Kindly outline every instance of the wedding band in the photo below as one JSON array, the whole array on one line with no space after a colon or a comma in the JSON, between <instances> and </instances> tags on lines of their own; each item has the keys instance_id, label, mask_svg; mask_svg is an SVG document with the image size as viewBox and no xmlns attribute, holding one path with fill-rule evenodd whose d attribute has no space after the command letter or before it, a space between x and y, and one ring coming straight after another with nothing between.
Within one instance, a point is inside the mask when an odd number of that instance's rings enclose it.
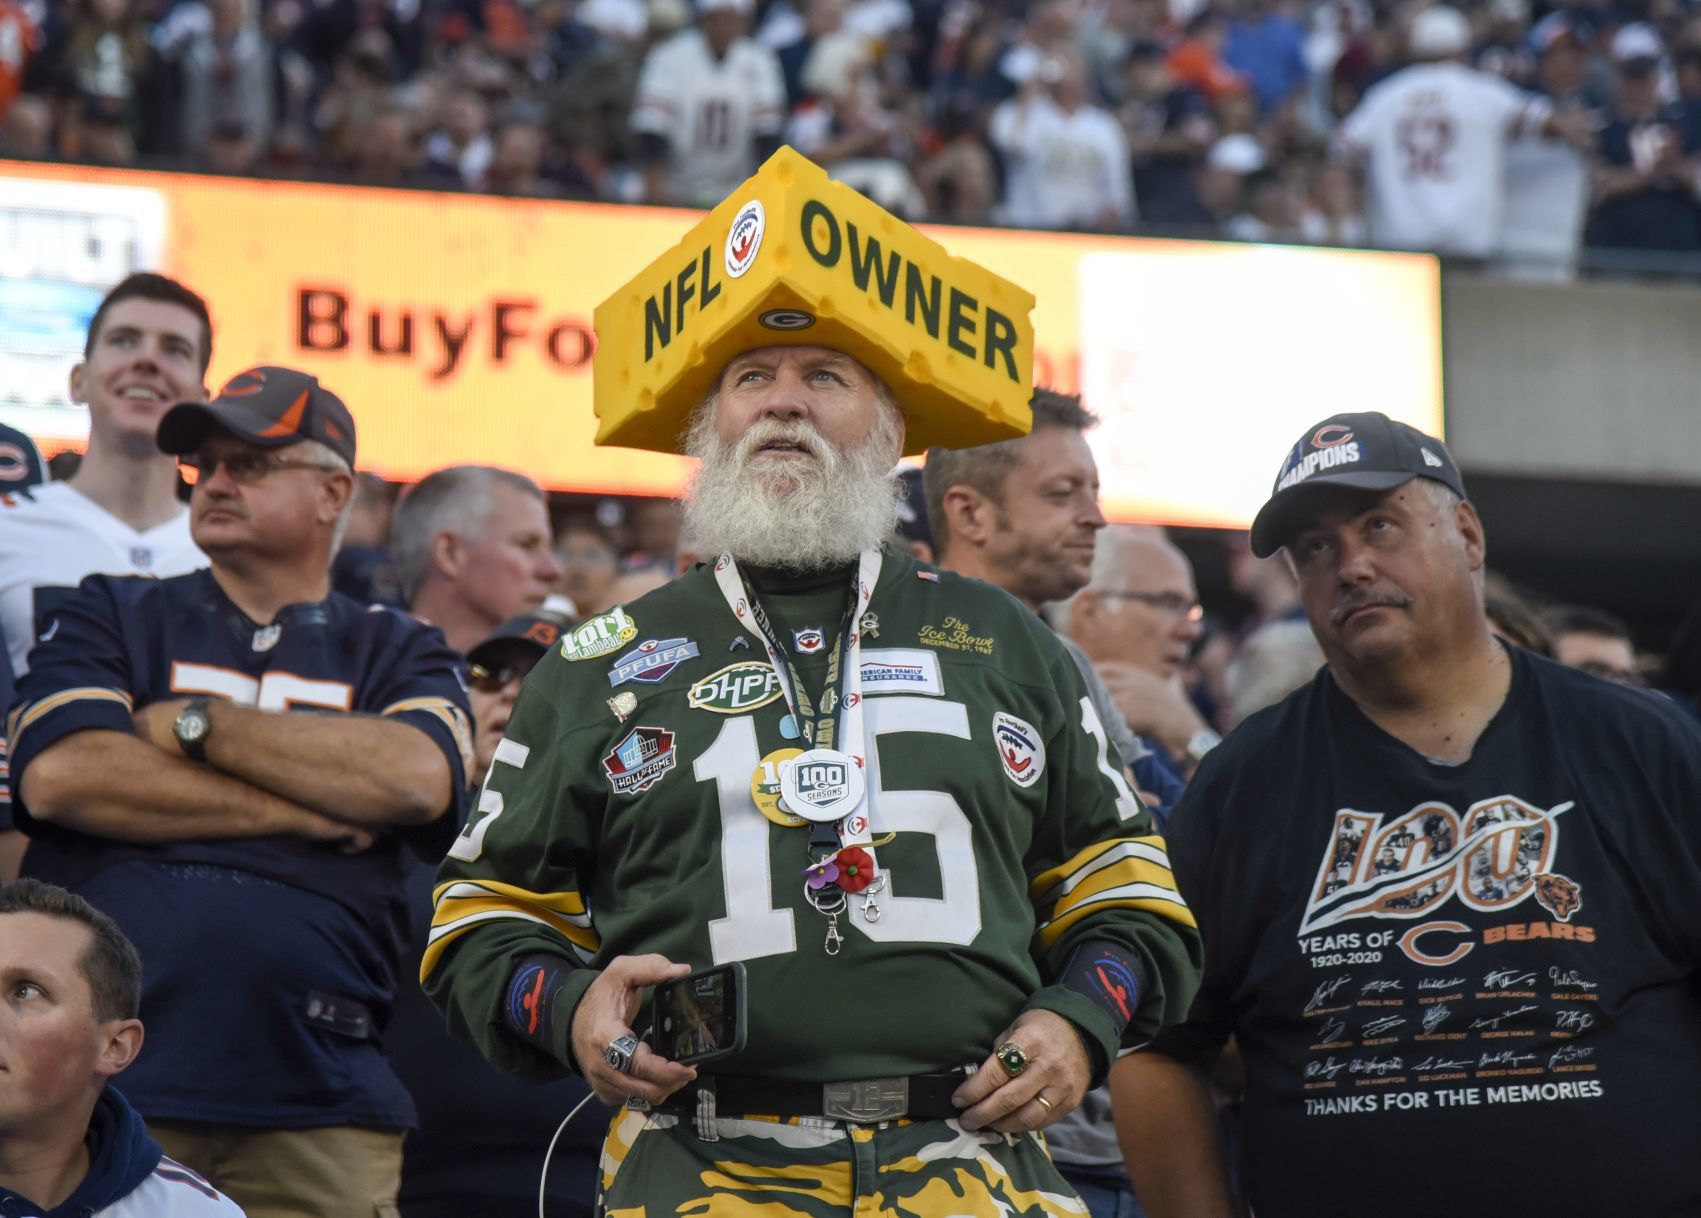
<instances>
[{"instance_id":1,"label":"wedding band","mask_svg":"<svg viewBox=\"0 0 1701 1218\"><path fill-rule=\"evenodd\" d=\"M1043 1107L1049 1115L1053 1109L1053 1104L1042 1095L1037 1095L1034 1097L1036 1102L1043 1106Z\"/></svg>"},{"instance_id":2,"label":"wedding band","mask_svg":"<svg viewBox=\"0 0 1701 1218\"><path fill-rule=\"evenodd\" d=\"M1006 1042L995 1050L994 1057L1011 1078L1019 1076L1027 1067L1029 1059L1024 1050L1015 1042Z\"/></svg>"}]
</instances>

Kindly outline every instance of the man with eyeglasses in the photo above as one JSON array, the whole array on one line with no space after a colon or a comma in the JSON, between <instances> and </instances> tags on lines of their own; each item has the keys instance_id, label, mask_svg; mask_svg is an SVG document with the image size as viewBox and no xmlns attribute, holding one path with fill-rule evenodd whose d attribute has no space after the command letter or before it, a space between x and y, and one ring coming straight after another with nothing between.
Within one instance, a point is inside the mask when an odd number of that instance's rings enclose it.
<instances>
[{"instance_id":1,"label":"man with eyeglasses","mask_svg":"<svg viewBox=\"0 0 1701 1218\"><path fill-rule=\"evenodd\" d=\"M458 826L473 746L458 661L434 628L330 592L329 567L353 488L355 424L345 405L307 373L263 366L238 375L210 402L179 403L161 418L156 443L195 474L190 529L212 568L166 580L94 576L52 612L8 722L20 824L31 837L25 872L74 890L113 916L137 945L146 968L142 1008L155 1046L128 1075L127 1093L168 1153L204 1173L254 1215L297 1213L365 1218L395 1203L403 1130L414 1122L413 1104L381 1053L406 933L405 849L439 855Z\"/></svg>"},{"instance_id":2,"label":"man with eyeglasses","mask_svg":"<svg viewBox=\"0 0 1701 1218\"><path fill-rule=\"evenodd\" d=\"M1119 709L1135 730L1159 743L1181 770L1189 775L1220 738L1188 697L1181 677L1193 646L1205 632L1190 560L1154 527L1111 526L1100 537L1089 580L1071 600L1053 611L1058 628L1082 648L1112 693Z\"/></svg>"}]
</instances>

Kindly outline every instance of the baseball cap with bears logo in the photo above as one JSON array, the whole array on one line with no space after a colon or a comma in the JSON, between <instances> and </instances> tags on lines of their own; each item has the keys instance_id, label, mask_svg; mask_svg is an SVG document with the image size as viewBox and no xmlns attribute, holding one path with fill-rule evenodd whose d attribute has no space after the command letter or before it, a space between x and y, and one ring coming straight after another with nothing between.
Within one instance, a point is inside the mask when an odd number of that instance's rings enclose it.
<instances>
[{"instance_id":1,"label":"baseball cap with bears logo","mask_svg":"<svg viewBox=\"0 0 1701 1218\"><path fill-rule=\"evenodd\" d=\"M258 366L232 377L208 403L190 402L177 404L162 417L155 437L158 448L179 457L197 451L210 428L217 426L245 441L263 448L277 448L309 440L322 442L353 466L356 452L354 419L343 401L307 372L276 366Z\"/></svg>"},{"instance_id":2,"label":"baseball cap with bears logo","mask_svg":"<svg viewBox=\"0 0 1701 1218\"><path fill-rule=\"evenodd\" d=\"M1336 414L1312 426L1291 448L1276 479L1270 498L1259 511L1251 526L1251 550L1258 558L1268 557L1285 544L1303 521L1304 504L1317 487L1342 487L1380 491L1400 486L1418 476L1444 483L1462 498L1466 497L1461 475L1449 452L1439 440L1377 411Z\"/></svg>"}]
</instances>

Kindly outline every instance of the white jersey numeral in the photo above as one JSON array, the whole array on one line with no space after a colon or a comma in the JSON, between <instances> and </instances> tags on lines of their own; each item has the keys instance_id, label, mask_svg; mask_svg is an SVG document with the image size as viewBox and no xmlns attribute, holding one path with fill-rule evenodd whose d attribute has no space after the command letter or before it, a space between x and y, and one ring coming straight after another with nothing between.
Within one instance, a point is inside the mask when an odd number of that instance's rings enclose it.
<instances>
[{"instance_id":1,"label":"white jersey numeral","mask_svg":"<svg viewBox=\"0 0 1701 1218\"><path fill-rule=\"evenodd\" d=\"M212 665L172 662L170 688L173 693L202 694L219 697L235 704L267 711L285 711L297 705L346 711L352 706L353 687L345 682L309 679L285 672L268 672L258 680L235 670Z\"/></svg>"},{"instance_id":2,"label":"white jersey numeral","mask_svg":"<svg viewBox=\"0 0 1701 1218\"><path fill-rule=\"evenodd\" d=\"M969 739L971 733L965 705L931 698L871 698L864 706L869 765L868 814L874 836L890 832L926 833L934 838L944 895L938 898L901 896L902 876L893 878L894 891L881 896L882 919L871 924L854 915L844 921L877 942L970 943L979 932L981 921L978 869L974 855L971 823L954 798L943 791L893 791L882 787L876 742L882 733L929 732ZM697 759L693 769L698 782L715 782L722 826L721 866L727 915L709 922L711 950L716 965L796 950L795 917L790 909L774 909L769 823L756 808L750 794L751 778L760 761L752 718L745 716L728 721L712 746Z\"/></svg>"},{"instance_id":3,"label":"white jersey numeral","mask_svg":"<svg viewBox=\"0 0 1701 1218\"><path fill-rule=\"evenodd\" d=\"M505 801L501 793L490 788L490 781L498 765L506 764L522 770L529 757L529 747L505 737L498 744L493 756L493 761L481 787L474 816L448 849L448 856L466 862L476 861L481 854L485 837L492 824L505 809Z\"/></svg>"},{"instance_id":4,"label":"white jersey numeral","mask_svg":"<svg viewBox=\"0 0 1701 1218\"><path fill-rule=\"evenodd\" d=\"M1098 769L1111 783L1115 791L1115 804L1121 820L1127 820L1135 816L1145 806L1135 795L1122 775L1109 763L1109 746L1104 728L1090 699L1082 696L1080 703L1082 714L1081 726L1094 740L1096 745Z\"/></svg>"}]
</instances>

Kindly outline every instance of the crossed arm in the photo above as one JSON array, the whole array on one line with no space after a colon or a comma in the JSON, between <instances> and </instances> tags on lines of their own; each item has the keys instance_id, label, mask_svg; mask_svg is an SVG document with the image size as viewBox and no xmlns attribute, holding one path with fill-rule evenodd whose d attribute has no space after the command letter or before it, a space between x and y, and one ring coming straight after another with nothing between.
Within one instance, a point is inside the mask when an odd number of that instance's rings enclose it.
<instances>
[{"instance_id":1,"label":"crossed arm","mask_svg":"<svg viewBox=\"0 0 1701 1218\"><path fill-rule=\"evenodd\" d=\"M69 735L43 750L23 773L21 793L34 818L89 834L138 843L296 834L358 850L371 843L373 830L429 822L450 807L452 778L447 760L427 734L405 722L368 716L265 712L216 701L208 708L212 724L205 766L185 759L171 730L182 701L153 703L134 714L136 736L112 730L86 730Z\"/></svg>"}]
</instances>

